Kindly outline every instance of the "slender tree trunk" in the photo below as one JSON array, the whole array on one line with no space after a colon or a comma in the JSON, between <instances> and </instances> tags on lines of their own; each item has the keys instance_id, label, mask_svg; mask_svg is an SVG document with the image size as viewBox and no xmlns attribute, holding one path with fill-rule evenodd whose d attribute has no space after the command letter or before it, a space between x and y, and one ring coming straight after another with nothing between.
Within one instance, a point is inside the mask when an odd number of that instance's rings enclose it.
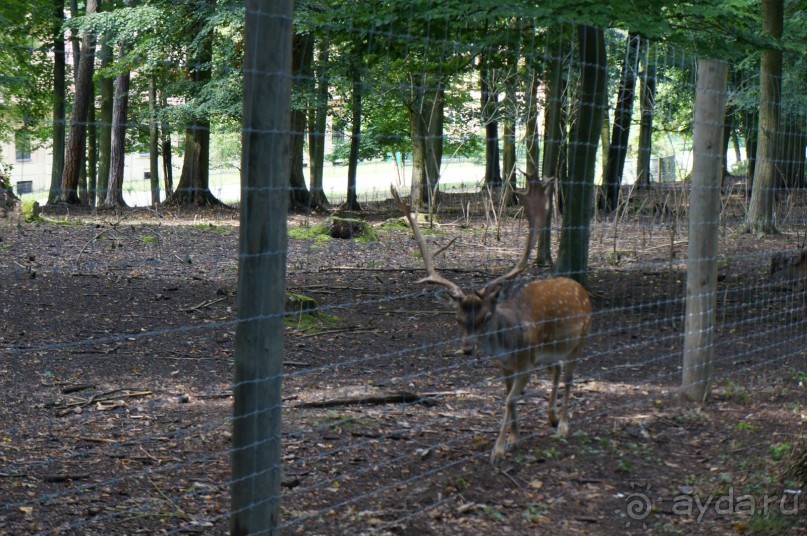
<instances>
[{"instance_id":1,"label":"slender tree trunk","mask_svg":"<svg viewBox=\"0 0 807 536\"><path fill-rule=\"evenodd\" d=\"M291 113L291 119L290 186L290 196L292 209L309 211L316 208L314 201L306 185L303 169L303 160L306 124L306 110L299 102L295 101ZM292 56L292 78L294 86L296 92L304 93L313 59L313 37L311 33L300 34L296 32L293 37Z\"/></svg>"},{"instance_id":2,"label":"slender tree trunk","mask_svg":"<svg viewBox=\"0 0 807 536\"><path fill-rule=\"evenodd\" d=\"M159 139L156 114L157 112L157 96L156 79L154 74L151 74L149 82L149 132L150 142L149 146L150 166L150 180L152 203L153 207L160 203L159 171Z\"/></svg>"},{"instance_id":3,"label":"slender tree trunk","mask_svg":"<svg viewBox=\"0 0 807 536\"><path fill-rule=\"evenodd\" d=\"M518 57L513 61L516 65L509 66L506 82L505 80L505 95L506 103L504 107L507 111L504 118L503 131L502 164L504 175L503 179L510 185L509 191L504 194L509 196L515 191L517 178L516 173L516 109L518 105L516 97L516 81L517 77L516 68Z\"/></svg>"},{"instance_id":4,"label":"slender tree trunk","mask_svg":"<svg viewBox=\"0 0 807 536\"><path fill-rule=\"evenodd\" d=\"M173 194L173 178L172 155L171 130L169 122L164 119L161 123L160 133L161 137L161 149L165 195L166 199L171 198ZM168 106L167 97L165 91L165 84L163 80L163 84L160 93L161 110L166 110Z\"/></svg>"},{"instance_id":5,"label":"slender tree trunk","mask_svg":"<svg viewBox=\"0 0 807 536\"><path fill-rule=\"evenodd\" d=\"M363 80L360 66L357 60L357 64L352 66L352 93L351 102L352 116L351 135L348 167L347 200L345 206L346 210L360 210L356 189L357 183L357 170L361 137L362 101Z\"/></svg>"},{"instance_id":6,"label":"slender tree trunk","mask_svg":"<svg viewBox=\"0 0 807 536\"><path fill-rule=\"evenodd\" d=\"M782 53L780 49L765 49L762 53L760 77L759 137L753 186L748 215L748 226L751 231L759 235L775 233L774 197L773 192L776 178L777 150L776 142L780 124L779 117L781 93ZM761 0L763 30L776 40L781 39L783 24L783 0Z\"/></svg>"},{"instance_id":7,"label":"slender tree trunk","mask_svg":"<svg viewBox=\"0 0 807 536\"><path fill-rule=\"evenodd\" d=\"M571 137L572 152L569 159L569 177L565 188L566 192L556 272L573 278L585 286L587 281L588 254L590 230L589 226L592 213L597 143L600 127L606 106L607 72L607 60L603 28L580 25L578 29L581 71L578 116L574 122Z\"/></svg>"},{"instance_id":8,"label":"slender tree trunk","mask_svg":"<svg viewBox=\"0 0 807 536\"><path fill-rule=\"evenodd\" d=\"M608 112L607 110L603 117L603 121L600 130L600 136L599 140L600 144L602 183L604 186L606 182L606 175L608 171L608 163L610 148L610 132L611 126ZM601 189L601 195L604 190Z\"/></svg>"},{"instance_id":9,"label":"slender tree trunk","mask_svg":"<svg viewBox=\"0 0 807 536\"><path fill-rule=\"evenodd\" d=\"M538 177L539 172L540 152L540 138L538 124L538 88L541 83L537 69L533 67L529 77L529 86L527 96L527 117L525 129L525 135L526 167L525 172L528 177Z\"/></svg>"},{"instance_id":10,"label":"slender tree trunk","mask_svg":"<svg viewBox=\"0 0 807 536\"><path fill-rule=\"evenodd\" d=\"M328 94L329 79L328 75L329 55L329 42L325 40L320 42L317 57L316 80L316 86L313 100L309 108L309 142L308 146L309 154L309 171L310 191L315 203L325 208L329 205L323 186L324 159L328 104Z\"/></svg>"},{"instance_id":11,"label":"slender tree trunk","mask_svg":"<svg viewBox=\"0 0 807 536\"><path fill-rule=\"evenodd\" d=\"M546 65L545 77L547 81L547 88L544 124L544 148L542 166L542 175L545 179L550 178L556 180L558 186L566 184L567 169L565 164L566 130L566 113L567 81L563 74L564 58L565 54L563 37L557 35L546 47L546 55L549 59ZM564 197L563 188L556 188L558 209L562 212ZM549 247L544 244L543 248Z\"/></svg>"},{"instance_id":12,"label":"slender tree trunk","mask_svg":"<svg viewBox=\"0 0 807 536\"><path fill-rule=\"evenodd\" d=\"M526 153L526 181L528 185L537 181L539 177L538 163L540 159L540 143L538 135L538 98L538 87L540 81L537 69L534 64L530 67L529 84L527 95L527 116L525 137ZM536 264L540 266L551 266L553 262L551 250L551 233L552 209L547 211L545 223L538 234Z\"/></svg>"},{"instance_id":13,"label":"slender tree trunk","mask_svg":"<svg viewBox=\"0 0 807 536\"><path fill-rule=\"evenodd\" d=\"M82 50L78 73L76 79L76 89L68 139L59 201L73 204L81 202L77 193L86 145L86 124L92 93L92 81L94 65L95 34L90 31L84 31L82 38ZM97 0L86 0L86 12L89 16L97 11Z\"/></svg>"},{"instance_id":14,"label":"slender tree trunk","mask_svg":"<svg viewBox=\"0 0 807 536\"><path fill-rule=\"evenodd\" d=\"M731 133L732 143L735 154L735 160L739 163L742 159L742 155L739 138L738 131L739 133L739 128L734 128Z\"/></svg>"},{"instance_id":15,"label":"slender tree trunk","mask_svg":"<svg viewBox=\"0 0 807 536\"><path fill-rule=\"evenodd\" d=\"M721 189L725 184L726 178L729 176L728 157L729 144L731 139L731 134L734 129L733 120L736 110L734 106L728 105L725 110L724 127L722 141L722 152Z\"/></svg>"},{"instance_id":16,"label":"slender tree trunk","mask_svg":"<svg viewBox=\"0 0 807 536\"><path fill-rule=\"evenodd\" d=\"M756 157L759 138L758 134L759 116L758 110L747 111L744 115L744 119L746 158L747 179L746 184L746 189L749 195L753 187L754 175L756 164Z\"/></svg>"},{"instance_id":17,"label":"slender tree trunk","mask_svg":"<svg viewBox=\"0 0 807 536\"><path fill-rule=\"evenodd\" d=\"M493 81L495 70L488 66L487 59L483 56L480 61L481 114L481 121L485 129L485 183L491 187L500 186L502 182L499 153L498 122L496 118L498 113L498 95L495 89Z\"/></svg>"},{"instance_id":18,"label":"slender tree trunk","mask_svg":"<svg viewBox=\"0 0 807 536\"><path fill-rule=\"evenodd\" d=\"M115 82L110 155L110 174L104 206L109 207L127 206L123 198L123 185L125 165L125 141L128 111L128 106L130 75L128 71L117 75Z\"/></svg>"},{"instance_id":19,"label":"slender tree trunk","mask_svg":"<svg viewBox=\"0 0 807 536\"><path fill-rule=\"evenodd\" d=\"M87 201L90 206L96 206L97 184L98 143L98 137L95 106L94 102L90 109L88 118L87 135L88 140L87 145L87 166L88 192Z\"/></svg>"},{"instance_id":20,"label":"slender tree trunk","mask_svg":"<svg viewBox=\"0 0 807 536\"><path fill-rule=\"evenodd\" d=\"M88 200L87 197L86 171L86 153L83 153L81 157L78 185L78 196L80 204L86 204ZM77 85L77 79L80 66L81 51L80 46L80 41L76 35L71 40L74 57L74 84ZM71 18L78 16L78 7L77 0L70 0ZM85 124L83 136L87 137L87 127ZM88 109L87 118L89 124L90 112ZM92 95L89 98L91 104L94 99ZM85 151L88 144L85 140ZM89 108L92 109L92 104Z\"/></svg>"},{"instance_id":21,"label":"slender tree trunk","mask_svg":"<svg viewBox=\"0 0 807 536\"><path fill-rule=\"evenodd\" d=\"M639 143L637 165L637 183L639 187L648 188L650 184L650 164L652 153L652 138L655 98L656 73L655 64L649 57L650 41L644 40L645 46L644 53L640 56L643 58L644 68L641 73L641 82L640 103L641 109Z\"/></svg>"},{"instance_id":22,"label":"slender tree trunk","mask_svg":"<svg viewBox=\"0 0 807 536\"><path fill-rule=\"evenodd\" d=\"M418 211L423 200L428 197L428 193L424 191L424 186L428 181L425 176L426 172L426 156L425 143L426 133L419 108L422 97L415 97L414 101L409 108L409 120L410 134L412 141L412 170L410 202L413 209ZM416 88L417 82L411 82L413 92L421 91L421 88Z\"/></svg>"},{"instance_id":23,"label":"slender tree trunk","mask_svg":"<svg viewBox=\"0 0 807 536\"><path fill-rule=\"evenodd\" d=\"M635 90L636 75L638 67L639 46L642 40L637 34L630 32L627 37L626 50L619 87L612 133L603 185L604 195L601 199L603 203L602 209L610 212L616 209L618 202L625 160L627 155Z\"/></svg>"},{"instance_id":24,"label":"slender tree trunk","mask_svg":"<svg viewBox=\"0 0 807 536\"><path fill-rule=\"evenodd\" d=\"M53 91L53 141L52 150L53 156L49 194L47 204L54 204L59 197L61 190L61 183L65 160L65 129L66 115L65 111L66 95L66 88L65 41L62 27L64 20L64 0L54 0L54 18L53 41L54 46Z\"/></svg>"},{"instance_id":25,"label":"slender tree trunk","mask_svg":"<svg viewBox=\"0 0 807 536\"><path fill-rule=\"evenodd\" d=\"M99 161L98 166L97 195L97 204L102 205L106 200L109 180L113 105L114 101L114 79L110 77L102 77L99 79L100 91L99 137L98 144ZM106 69L112 62L112 48L109 43L109 39L106 34L101 38L100 57L101 61L100 65L102 70Z\"/></svg>"}]
</instances>

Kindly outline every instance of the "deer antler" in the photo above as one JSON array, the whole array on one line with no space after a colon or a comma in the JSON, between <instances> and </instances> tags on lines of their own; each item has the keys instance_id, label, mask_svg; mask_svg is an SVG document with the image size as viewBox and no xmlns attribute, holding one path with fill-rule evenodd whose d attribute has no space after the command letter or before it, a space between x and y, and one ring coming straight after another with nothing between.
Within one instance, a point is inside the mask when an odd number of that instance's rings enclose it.
<instances>
[{"instance_id":1,"label":"deer antler","mask_svg":"<svg viewBox=\"0 0 807 536\"><path fill-rule=\"evenodd\" d=\"M432 283L441 285L447 288L452 298L459 300L465 295L458 285L440 275L436 270L434 266L433 256L426 243L423 235L419 228L415 215L410 206L402 200L394 186L391 186L391 192L394 199L403 211L406 217L409 222L416 240L420 249L428 276L418 281L418 283ZM438 251L438 253L443 251L448 245Z\"/></svg>"},{"instance_id":2,"label":"deer antler","mask_svg":"<svg viewBox=\"0 0 807 536\"><path fill-rule=\"evenodd\" d=\"M529 228L527 241L519 262L507 273L494 279L485 285L485 288L491 287L516 276L527 268L531 252L535 245L540 230L544 227L546 220L546 215L550 207L551 194L554 188L554 180L543 183L534 178L528 177L527 183L528 187L526 194L520 194L519 198L523 205Z\"/></svg>"}]
</instances>

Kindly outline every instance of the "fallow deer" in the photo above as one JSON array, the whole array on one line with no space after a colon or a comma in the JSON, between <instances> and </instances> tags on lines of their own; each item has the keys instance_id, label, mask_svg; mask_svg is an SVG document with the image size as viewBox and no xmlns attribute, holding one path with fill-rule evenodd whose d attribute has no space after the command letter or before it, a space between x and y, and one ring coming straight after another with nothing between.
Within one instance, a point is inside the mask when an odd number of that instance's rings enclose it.
<instances>
[{"instance_id":1,"label":"fallow deer","mask_svg":"<svg viewBox=\"0 0 807 536\"><path fill-rule=\"evenodd\" d=\"M434 265L433 256L417 223L416 215L400 197L395 188L391 188L394 199L406 215L423 258L427 274L419 283L432 283L446 287L456 307L456 319L462 331L461 348L466 355L471 354L477 342L485 354L499 361L506 391L505 412L500 431L491 455L491 463L498 463L510 447L516 443L519 433L516 402L529 380L531 372L538 366L546 366L551 372L553 381L548 407L548 419L562 437L568 434L568 406L575 362L582 349L585 337L590 329L591 303L587 292L577 281L564 277L535 280L513 290L505 297L501 284L522 273L527 267L530 255L549 208L553 182L529 181L528 193L520 195L529 225L528 239L519 261L509 272L490 281L482 288L466 293L458 285L439 274ZM564 381L564 392L559 420L556 408L557 390L562 370Z\"/></svg>"},{"instance_id":2,"label":"fallow deer","mask_svg":"<svg viewBox=\"0 0 807 536\"><path fill-rule=\"evenodd\" d=\"M773 256L771 260L770 277L771 281L783 281L793 283L800 283L803 285L807 276L807 249L803 249L798 255L792 255L784 253L778 253Z\"/></svg>"}]
</instances>

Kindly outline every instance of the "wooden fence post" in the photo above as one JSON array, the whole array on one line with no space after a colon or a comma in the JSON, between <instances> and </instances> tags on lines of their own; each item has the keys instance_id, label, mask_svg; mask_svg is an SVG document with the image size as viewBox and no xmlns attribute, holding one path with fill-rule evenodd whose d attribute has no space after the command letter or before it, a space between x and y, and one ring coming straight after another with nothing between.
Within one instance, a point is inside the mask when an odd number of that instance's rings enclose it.
<instances>
[{"instance_id":1,"label":"wooden fence post","mask_svg":"<svg viewBox=\"0 0 807 536\"><path fill-rule=\"evenodd\" d=\"M717 248L720 212L720 196L722 165L722 141L725 111L727 79L727 63L712 59L701 59L698 64L698 74L695 103L693 143L694 155L690 200L686 298L685 333L683 363L682 396L689 401L705 402L710 394L713 372L714 330L717 289Z\"/></svg>"},{"instance_id":2,"label":"wooden fence post","mask_svg":"<svg viewBox=\"0 0 807 536\"><path fill-rule=\"evenodd\" d=\"M278 535L281 470L280 458L281 436L281 401L287 237L288 181L290 170L290 98L291 86L292 0L247 0L246 5L245 34L241 213L235 356L230 535L237 536L252 534Z\"/></svg>"}]
</instances>

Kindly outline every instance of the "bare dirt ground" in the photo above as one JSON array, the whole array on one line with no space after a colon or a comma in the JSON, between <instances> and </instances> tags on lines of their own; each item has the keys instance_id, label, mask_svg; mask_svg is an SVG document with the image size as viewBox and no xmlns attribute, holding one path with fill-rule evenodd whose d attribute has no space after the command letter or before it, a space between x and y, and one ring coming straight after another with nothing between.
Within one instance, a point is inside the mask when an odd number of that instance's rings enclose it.
<instances>
[{"instance_id":1,"label":"bare dirt ground","mask_svg":"<svg viewBox=\"0 0 807 536\"><path fill-rule=\"evenodd\" d=\"M290 239L287 287L318 300L320 316L290 318L287 324L283 419L283 532L295 534L807 534L807 499L784 473L804 445L807 402L804 342L806 319L800 296L787 285L766 282L771 253L795 247L796 227L783 227L784 235L761 239L739 232L731 222L721 226L714 397L703 408L679 403L675 394L680 381L685 283L686 227L650 213L618 223L599 221L592 226L590 286L594 308L593 331L577 369L570 437L559 440L546 422L547 374L536 373L519 408L523 439L499 468L487 461L502 414L503 388L494 362L459 354L456 328L443 292L414 284L423 271L408 229L393 225L377 226L378 241ZM237 264L237 212L222 211L47 214L42 224L5 219L0 226L0 534L227 534L230 421ZM506 220L499 242L478 217L467 230L449 210L431 239L440 244L460 238L438 261L446 275L469 287L511 267L524 238L517 220ZM353 395L401 393L416 393L415 400L311 407L301 405ZM381 203L365 215L376 225L396 215ZM319 222L320 217L292 216L291 229ZM549 269L534 266L528 275L543 278Z\"/></svg>"}]
</instances>

